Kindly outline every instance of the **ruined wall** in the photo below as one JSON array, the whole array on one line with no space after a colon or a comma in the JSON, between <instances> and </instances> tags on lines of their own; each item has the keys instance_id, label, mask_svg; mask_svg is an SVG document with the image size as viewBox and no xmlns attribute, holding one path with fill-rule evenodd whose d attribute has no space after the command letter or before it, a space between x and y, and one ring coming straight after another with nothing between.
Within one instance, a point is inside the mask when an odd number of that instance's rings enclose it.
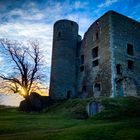
<instances>
[{"instance_id":1,"label":"ruined wall","mask_svg":"<svg viewBox=\"0 0 140 140\"><path fill-rule=\"evenodd\" d=\"M75 62L76 56L76 49L78 37L78 24L72 21L66 20L59 20L61 21L57 21L54 25L53 42L52 63L51 70L50 89L50 96L54 99L65 99L72 98L76 96L76 60Z\"/></svg>"},{"instance_id":2,"label":"ruined wall","mask_svg":"<svg viewBox=\"0 0 140 140\"><path fill-rule=\"evenodd\" d=\"M125 16L119 14L115 12L113 12L112 16L111 14L112 25L113 45L114 51L115 75L115 96L126 96L128 95L135 96L138 94L140 94L140 23L137 22ZM117 65L121 65L118 68L120 67L120 72L118 71L120 73L117 73ZM128 66L128 60L133 63L129 63L130 65ZM129 43L129 48L128 46Z\"/></svg>"},{"instance_id":3,"label":"ruined wall","mask_svg":"<svg viewBox=\"0 0 140 140\"><path fill-rule=\"evenodd\" d=\"M119 14L113 11L109 11L93 23L89 28L85 34L83 40L81 40L78 34L78 26L75 22L67 20L61 20L56 22L54 26L53 46L52 65L51 73L50 90L50 96L54 99L62 99L78 97L83 97L83 98L92 96L96 97L103 96L110 96L114 97L119 96L135 96L140 95L140 31L140 23L133 20L125 16Z\"/></svg>"},{"instance_id":4,"label":"ruined wall","mask_svg":"<svg viewBox=\"0 0 140 140\"><path fill-rule=\"evenodd\" d=\"M111 65L110 61L111 57L110 52L110 42L109 23L109 12L102 17L92 24L88 30L85 34L84 38L82 42L81 50L81 54L80 55L83 55L84 53L84 71L80 72L80 66L82 65L79 65L78 86L78 92L82 94L85 94L86 91L86 96L96 96L94 97L103 96L109 96L111 92ZM98 50L98 54L94 54L99 56L93 57L92 52L94 48L96 48L97 47L99 48L94 50ZM80 61L80 57L82 56L78 56ZM94 66L95 65L96 65L98 66Z\"/></svg>"}]
</instances>

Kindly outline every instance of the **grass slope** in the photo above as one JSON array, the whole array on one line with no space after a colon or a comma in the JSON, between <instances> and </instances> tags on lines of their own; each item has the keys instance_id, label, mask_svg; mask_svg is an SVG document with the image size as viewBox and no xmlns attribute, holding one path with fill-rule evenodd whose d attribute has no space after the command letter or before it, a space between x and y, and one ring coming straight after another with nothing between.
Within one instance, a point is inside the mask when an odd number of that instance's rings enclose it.
<instances>
[{"instance_id":1,"label":"grass slope","mask_svg":"<svg viewBox=\"0 0 140 140\"><path fill-rule=\"evenodd\" d=\"M17 108L8 108L0 107L0 140L31 140L29 139L38 140L140 140L140 118L139 120L140 113L139 106L140 108L140 99L136 98L129 98L111 99L106 98L98 100L106 106L106 110L98 114L94 117L89 119L77 119L79 118L83 118L86 116L85 107L88 102L95 99L85 99L83 100L79 99L75 99L56 104L50 108L39 113L26 113L17 111Z\"/></svg>"}]
</instances>

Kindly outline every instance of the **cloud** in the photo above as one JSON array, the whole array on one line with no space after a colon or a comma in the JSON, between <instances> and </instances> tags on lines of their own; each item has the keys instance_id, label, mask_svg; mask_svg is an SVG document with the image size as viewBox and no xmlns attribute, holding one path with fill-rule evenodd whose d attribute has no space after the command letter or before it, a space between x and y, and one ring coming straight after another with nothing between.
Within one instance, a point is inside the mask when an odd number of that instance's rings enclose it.
<instances>
[{"instance_id":1,"label":"cloud","mask_svg":"<svg viewBox=\"0 0 140 140\"><path fill-rule=\"evenodd\" d=\"M27 40L31 39L32 40L36 39L39 40L42 50L44 50L46 66L47 67L49 68L48 72L49 74L50 69L51 59L52 45L53 29L53 25L55 21L62 19L67 19L76 21L79 25L80 29L79 31L82 36L84 35L84 34L91 24L105 12L109 10L113 4L118 4L119 0L107 0L102 3L101 2L102 0L92 2L87 0L83 1L81 0L69 1L71 0L60 1L56 0L52 1L53 0L42 1L30 0L32 1L26 0L23 2L18 1L14 1L14 3L10 3L11 0L2 0L3 2L0 1L0 13L1 11L0 18L1 23L0 26L0 38L6 38L20 40ZM130 11L131 14L129 16L135 17L139 19L138 15L139 11L139 6L135 6L135 9Z\"/></svg>"},{"instance_id":2,"label":"cloud","mask_svg":"<svg viewBox=\"0 0 140 140\"><path fill-rule=\"evenodd\" d=\"M16 40L20 41L25 42L29 40L37 40L39 41L41 50L44 53L42 54L44 57L44 66L46 70L46 72L45 70L47 78L46 81L47 85L49 85L50 68L51 64L51 60L52 44L52 40L53 32L52 34L53 29L52 24L47 24L39 23L35 24L35 23L30 24L26 23L8 23L0 26L1 38L7 38L12 40ZM6 72L10 71L8 70L10 69L3 65L0 70L0 71L4 70ZM3 62L4 58L0 57L0 63Z\"/></svg>"},{"instance_id":3,"label":"cloud","mask_svg":"<svg viewBox=\"0 0 140 140\"><path fill-rule=\"evenodd\" d=\"M75 3L73 5L74 8L77 9L82 9L86 7L87 5L88 7L88 2L75 1Z\"/></svg>"},{"instance_id":4,"label":"cloud","mask_svg":"<svg viewBox=\"0 0 140 140\"><path fill-rule=\"evenodd\" d=\"M2 57L0 55L0 65L2 66L4 61Z\"/></svg>"},{"instance_id":5,"label":"cloud","mask_svg":"<svg viewBox=\"0 0 140 140\"><path fill-rule=\"evenodd\" d=\"M6 23L8 24L3 24L0 26L1 38L22 39L45 39L47 43L52 41L53 28L52 24L45 24L39 23L35 24L35 23L30 24L26 23Z\"/></svg>"},{"instance_id":6,"label":"cloud","mask_svg":"<svg viewBox=\"0 0 140 140\"><path fill-rule=\"evenodd\" d=\"M38 40L40 43L40 47L44 54L44 69L41 70L46 72L47 77L45 80L45 85L49 85L50 74L51 60L52 45L53 29L53 25L56 20L67 19L76 21L79 25L79 33L83 36L86 31L93 22L97 19L104 13L110 9L115 10L127 15L132 18L134 18L140 21L140 9L139 0L127 0L123 1L119 0L76 0L67 0L63 1L59 0L23 0L25 1L17 0L0 0L0 38L8 38L12 40L18 40L24 42L28 40ZM3 96L3 103L6 104L13 105L18 105L21 99L17 99L17 101L15 104L15 97L7 97ZM7 74L10 73L9 68L6 68L5 60L0 54L0 65L1 63L0 71L6 72ZM7 102L8 98L12 102Z\"/></svg>"},{"instance_id":7,"label":"cloud","mask_svg":"<svg viewBox=\"0 0 140 140\"><path fill-rule=\"evenodd\" d=\"M0 96L0 105L14 106L19 106L20 102L23 100L25 99L21 96L17 94L6 94L8 95L4 94L1 93Z\"/></svg>"},{"instance_id":8,"label":"cloud","mask_svg":"<svg viewBox=\"0 0 140 140\"><path fill-rule=\"evenodd\" d=\"M86 13L83 12L88 10L89 2L84 2L79 0L71 2L72 1L59 2L58 0L57 2L47 1L40 7L40 4L35 2L36 1L26 1L22 4L20 6L16 6L9 9L8 11L7 8L3 9L6 11L4 13L0 15L1 22L0 31L1 35L0 37L2 38L6 38L23 41L32 40L37 40L40 42L40 46L44 53L44 63L47 69L48 78L49 77L51 62L52 43L53 31L53 24L56 20L65 19L73 20L77 22L79 24L80 28L80 34L83 36L85 32L91 23L92 21L90 16L89 18L88 12ZM10 5L8 2L8 6ZM109 1L108 4L110 3Z\"/></svg>"},{"instance_id":9,"label":"cloud","mask_svg":"<svg viewBox=\"0 0 140 140\"><path fill-rule=\"evenodd\" d=\"M114 3L118 2L118 0L106 0L105 2L100 4L99 6L98 4L98 8L105 8L110 6Z\"/></svg>"},{"instance_id":10,"label":"cloud","mask_svg":"<svg viewBox=\"0 0 140 140\"><path fill-rule=\"evenodd\" d=\"M92 20L86 15L88 14L77 13L73 13L75 14L70 14L65 18L71 20L72 20L78 23L79 27L79 33L82 37L89 26L92 22Z\"/></svg>"},{"instance_id":11,"label":"cloud","mask_svg":"<svg viewBox=\"0 0 140 140\"><path fill-rule=\"evenodd\" d=\"M85 9L88 3L84 2L76 1L72 4L66 1L67 2L59 3L61 2L54 3L50 1L49 6L44 6L46 7L40 9L38 5L34 2L32 1L28 3L24 3L21 8L16 7L13 9L9 11L11 12L8 11L1 15L2 17L6 17L8 22L4 22L0 27L1 38L6 38L23 41L32 40L39 40L40 44L40 48L43 50L44 54L44 63L47 69L48 78L49 77L51 62L52 43L53 31L53 23L57 20L64 18L76 21L77 22L82 25L80 28L81 31L80 34L84 35L84 32L89 25L90 20L89 19L87 15L80 12L76 12L76 13L72 12L74 8L75 10L80 9ZM49 3L44 3L44 5L47 5Z\"/></svg>"},{"instance_id":12,"label":"cloud","mask_svg":"<svg viewBox=\"0 0 140 140\"><path fill-rule=\"evenodd\" d=\"M2 22L12 22L19 21L19 20L24 22L28 21L29 22L53 22L61 18L65 18L67 15L72 14L77 11L80 10L86 10L89 3L77 0L79 1L72 1L67 0L63 2L59 1L44 1L43 6L41 2L39 3L38 3L34 1L30 1L24 0L26 1L19 6L17 6L17 5L13 8L8 9L8 6L4 11L4 13L0 15L0 18ZM42 6L40 8L40 6L41 4ZM9 4L8 5L9 7Z\"/></svg>"},{"instance_id":13,"label":"cloud","mask_svg":"<svg viewBox=\"0 0 140 140\"><path fill-rule=\"evenodd\" d=\"M23 38L27 39L25 38L33 39L31 38L40 39L45 39L50 42L52 38L52 34L53 28L52 24L35 23L29 23L31 24L25 23L7 23L5 24L1 24L0 29L2 39L3 38L10 38L17 39L15 38L19 39L17 38L25 39Z\"/></svg>"},{"instance_id":14,"label":"cloud","mask_svg":"<svg viewBox=\"0 0 140 140\"><path fill-rule=\"evenodd\" d=\"M22 8L18 8L16 7L9 12L6 12L0 16L7 18L7 22L3 23L0 27L1 37L5 38L18 39L22 40L23 39L37 39L42 40L41 43L45 46L42 48L46 48L47 45L48 50L51 51L52 38L53 24L55 21L64 18L76 21L77 22L82 25L80 29L81 29L81 33L83 36L86 27L88 27L90 20L86 14L84 16L81 12L73 13L74 12L70 13L73 9L78 9L85 8L89 4L86 2L76 1L72 4L71 5L68 1L61 3L60 2L54 3L50 1L49 5L51 5L44 8L40 9L38 5L34 2L32 1L27 4L27 3L22 4ZM44 3L44 5L45 5L49 3Z\"/></svg>"},{"instance_id":15,"label":"cloud","mask_svg":"<svg viewBox=\"0 0 140 140\"><path fill-rule=\"evenodd\" d=\"M5 11L5 13L1 14L0 17L2 19L3 23L4 21L9 22L14 22L19 20L22 21L26 21L24 22L29 21L43 20L45 18L45 14L37 9L37 7L35 7L35 6L31 8L28 6L30 8L25 7L27 8L20 8L16 7L13 9Z\"/></svg>"},{"instance_id":16,"label":"cloud","mask_svg":"<svg viewBox=\"0 0 140 140\"><path fill-rule=\"evenodd\" d=\"M133 9L130 14L131 19L132 18L134 18L139 21L140 21L140 3L138 6L137 4L134 8L133 6Z\"/></svg>"}]
</instances>

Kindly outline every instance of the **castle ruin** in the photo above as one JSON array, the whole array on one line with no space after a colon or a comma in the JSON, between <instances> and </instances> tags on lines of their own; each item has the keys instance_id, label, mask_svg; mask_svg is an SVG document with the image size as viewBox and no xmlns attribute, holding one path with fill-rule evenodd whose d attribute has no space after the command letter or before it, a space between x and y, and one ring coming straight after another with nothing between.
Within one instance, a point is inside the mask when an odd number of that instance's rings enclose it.
<instances>
[{"instance_id":1,"label":"castle ruin","mask_svg":"<svg viewBox=\"0 0 140 140\"><path fill-rule=\"evenodd\" d=\"M68 20L61 20L57 21L54 25L53 41L52 62L51 70L50 89L50 95L52 99L60 100L79 97L83 98L95 96L94 97L106 96L110 97L125 96L140 96L140 23L132 19L120 14L113 11L109 11L102 16L93 23L89 28L82 39L78 33L78 25L76 22Z\"/></svg>"}]
</instances>

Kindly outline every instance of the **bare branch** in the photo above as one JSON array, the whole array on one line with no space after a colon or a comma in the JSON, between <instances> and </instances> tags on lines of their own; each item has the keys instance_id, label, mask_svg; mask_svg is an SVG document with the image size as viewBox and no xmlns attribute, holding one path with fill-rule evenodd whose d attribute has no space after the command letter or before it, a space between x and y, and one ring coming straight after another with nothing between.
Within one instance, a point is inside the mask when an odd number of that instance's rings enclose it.
<instances>
[{"instance_id":1,"label":"bare branch","mask_svg":"<svg viewBox=\"0 0 140 140\"><path fill-rule=\"evenodd\" d=\"M16 41L14 42L12 42L6 39L7 40L0 40L0 44L1 43L3 48L6 52L6 56L7 54L10 59L11 57L12 62L15 64L13 68L20 74L17 78L16 76L18 75L16 73L14 77L12 76L6 76L2 74L0 74L0 78L1 78L6 81L8 81L14 84L14 86L10 89L14 92L18 92L19 88L18 90L19 86L20 86L24 88L26 92L26 96L28 96L30 92L31 91L32 91L33 84L38 80L41 80L41 75L39 72L40 69L39 68L41 65L41 59L42 61L41 53L39 47L39 43L37 42L30 42L30 46L28 50L27 49L23 44Z\"/></svg>"}]
</instances>

